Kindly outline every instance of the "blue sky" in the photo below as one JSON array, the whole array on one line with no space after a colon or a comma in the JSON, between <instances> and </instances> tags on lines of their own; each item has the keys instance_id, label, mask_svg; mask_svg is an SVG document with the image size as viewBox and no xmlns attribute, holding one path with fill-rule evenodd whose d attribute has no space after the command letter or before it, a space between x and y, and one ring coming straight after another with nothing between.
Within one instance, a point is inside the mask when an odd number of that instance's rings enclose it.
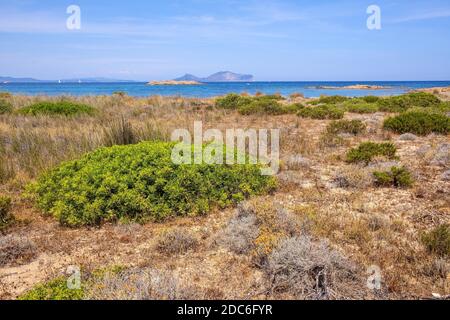
<instances>
[{"instance_id":1,"label":"blue sky","mask_svg":"<svg viewBox=\"0 0 450 320\"><path fill-rule=\"evenodd\" d=\"M189 72L203 77L217 71L226 70L255 75L256 80L312 81L319 80L450 80L450 0L397 1L361 0L272 1L264 0L166 0L162 1L142 0L117 1L95 0L0 0L0 75L46 79L75 78L98 76L123 79L149 80L173 78ZM366 23L368 17L367 6L377 4L382 10L382 30L368 30ZM81 30L66 29L67 7L74 4L81 8Z\"/></svg>"}]
</instances>

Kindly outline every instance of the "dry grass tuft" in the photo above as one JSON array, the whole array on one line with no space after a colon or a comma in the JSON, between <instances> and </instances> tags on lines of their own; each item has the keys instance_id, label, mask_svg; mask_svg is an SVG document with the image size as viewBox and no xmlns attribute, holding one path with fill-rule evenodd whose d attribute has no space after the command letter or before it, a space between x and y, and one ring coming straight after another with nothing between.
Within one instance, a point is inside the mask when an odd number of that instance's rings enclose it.
<instances>
[{"instance_id":1,"label":"dry grass tuft","mask_svg":"<svg viewBox=\"0 0 450 320\"><path fill-rule=\"evenodd\" d=\"M87 293L87 299L92 300L193 300L201 298L199 289L185 284L174 274L168 271L163 271L152 269L131 269L116 273L110 272L93 283Z\"/></svg>"},{"instance_id":2,"label":"dry grass tuft","mask_svg":"<svg viewBox=\"0 0 450 320\"><path fill-rule=\"evenodd\" d=\"M37 249L33 242L32 242L26 238L12 235L8 235L0 237L0 267L14 266L18 266L29 263L36 258L37 254Z\"/></svg>"},{"instance_id":3,"label":"dry grass tuft","mask_svg":"<svg viewBox=\"0 0 450 320\"><path fill-rule=\"evenodd\" d=\"M196 237L186 230L180 229L171 229L163 234L159 239L157 245L157 249L160 253L168 255L183 254L191 250L195 249L198 245L198 241Z\"/></svg>"},{"instance_id":4,"label":"dry grass tuft","mask_svg":"<svg viewBox=\"0 0 450 320\"><path fill-rule=\"evenodd\" d=\"M358 275L354 265L350 262L338 252L332 249L324 242L315 242L307 236L302 236L283 240L280 244L270 255L264 270L269 280L271 292L290 293L295 299L333 299L354 298L361 297L365 291L362 288L363 281Z\"/></svg>"}]
</instances>

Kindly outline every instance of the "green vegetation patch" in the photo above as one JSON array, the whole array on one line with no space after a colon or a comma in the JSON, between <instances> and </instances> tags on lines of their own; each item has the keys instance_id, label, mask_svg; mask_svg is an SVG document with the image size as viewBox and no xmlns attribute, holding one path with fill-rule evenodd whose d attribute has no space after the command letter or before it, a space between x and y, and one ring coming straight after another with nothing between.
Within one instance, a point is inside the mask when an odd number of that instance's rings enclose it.
<instances>
[{"instance_id":1,"label":"green vegetation patch","mask_svg":"<svg viewBox=\"0 0 450 320\"><path fill-rule=\"evenodd\" d=\"M412 93L399 96L395 96L381 99L377 102L379 106L380 111L389 112L402 112L414 107L418 107L429 108L437 107L441 104L441 100L432 94L421 92L416 93Z\"/></svg>"},{"instance_id":2,"label":"green vegetation patch","mask_svg":"<svg viewBox=\"0 0 450 320\"><path fill-rule=\"evenodd\" d=\"M344 116L344 110L335 106L336 105L318 105L320 106L312 107L306 107L299 110L297 114L301 117L303 118L318 119L326 120L327 119L342 119Z\"/></svg>"},{"instance_id":3,"label":"green vegetation patch","mask_svg":"<svg viewBox=\"0 0 450 320\"><path fill-rule=\"evenodd\" d=\"M11 198L4 196L0 196L0 231L8 226L14 219L11 214L12 204Z\"/></svg>"},{"instance_id":4,"label":"green vegetation patch","mask_svg":"<svg viewBox=\"0 0 450 320\"><path fill-rule=\"evenodd\" d=\"M235 94L229 94L216 100L216 105L218 108L227 109L238 110L238 112L244 115L257 114L282 115L283 114L294 114L304 107L300 104L294 104L288 105L280 103L280 101L285 99L278 95L265 95L252 97Z\"/></svg>"},{"instance_id":5,"label":"green vegetation patch","mask_svg":"<svg viewBox=\"0 0 450 320\"><path fill-rule=\"evenodd\" d=\"M442 256L450 256L450 224L444 224L437 227L428 233L422 234L422 241L424 245L425 245L429 252Z\"/></svg>"},{"instance_id":6,"label":"green vegetation patch","mask_svg":"<svg viewBox=\"0 0 450 320\"><path fill-rule=\"evenodd\" d=\"M0 115L2 114L11 113L13 108L12 109L12 104L5 98L0 98Z\"/></svg>"},{"instance_id":7,"label":"green vegetation patch","mask_svg":"<svg viewBox=\"0 0 450 320\"><path fill-rule=\"evenodd\" d=\"M366 114L375 113L379 111L379 106L375 103L368 103L361 99L362 100L351 100L344 104L345 107L348 112L363 114Z\"/></svg>"},{"instance_id":8,"label":"green vegetation patch","mask_svg":"<svg viewBox=\"0 0 450 320\"><path fill-rule=\"evenodd\" d=\"M127 220L137 221L160 220L170 216L204 214L214 206L224 207L239 202L253 194L261 194L272 190L276 183L275 178L261 175L259 165L219 165L213 164L177 165L173 163L171 158L173 143L153 142L144 142L136 145L120 146L100 149L88 154L81 159L65 163L45 174L34 184L29 186L29 191L35 197L38 207L46 213L52 215L59 220L61 224L70 226L97 225L108 221Z\"/></svg>"},{"instance_id":9,"label":"green vegetation patch","mask_svg":"<svg viewBox=\"0 0 450 320\"><path fill-rule=\"evenodd\" d=\"M377 171L373 172L375 179L375 184L378 186L387 187L406 188L411 187L414 181L410 172L405 168L391 167L390 171L384 172L386 171Z\"/></svg>"},{"instance_id":10,"label":"green vegetation patch","mask_svg":"<svg viewBox=\"0 0 450 320\"><path fill-rule=\"evenodd\" d=\"M356 135L365 131L366 130L366 126L362 121L358 120L340 120L338 121L332 121L327 127L327 133L332 134L336 134L347 133Z\"/></svg>"},{"instance_id":11,"label":"green vegetation patch","mask_svg":"<svg viewBox=\"0 0 450 320\"><path fill-rule=\"evenodd\" d=\"M411 111L412 112L407 112L394 117L388 118L384 123L384 128L400 134L407 133L413 133L419 135L426 135L431 133L446 134L450 133L450 118L447 116L442 114L436 113L421 112Z\"/></svg>"},{"instance_id":12,"label":"green vegetation patch","mask_svg":"<svg viewBox=\"0 0 450 320\"><path fill-rule=\"evenodd\" d=\"M363 142L356 148L351 149L347 154L347 162L354 163L363 162L367 164L372 161L376 157L381 156L385 157L389 159L395 159L397 150L396 146L392 143L385 143Z\"/></svg>"},{"instance_id":13,"label":"green vegetation patch","mask_svg":"<svg viewBox=\"0 0 450 320\"><path fill-rule=\"evenodd\" d=\"M69 101L63 101L53 102L48 101L44 102L39 102L23 108L19 110L19 113L25 115L34 115L32 116L41 115L57 115L72 116L86 114L90 115L94 113L95 109L88 105L73 102Z\"/></svg>"},{"instance_id":14,"label":"green vegetation patch","mask_svg":"<svg viewBox=\"0 0 450 320\"><path fill-rule=\"evenodd\" d=\"M322 96L318 99L310 102L310 104L316 105L323 104L337 104L342 103L351 99L351 98L343 96L335 95L333 96Z\"/></svg>"},{"instance_id":15,"label":"green vegetation patch","mask_svg":"<svg viewBox=\"0 0 450 320\"><path fill-rule=\"evenodd\" d=\"M59 300L63 301L78 300L83 300L85 293L83 288L77 289L69 289L67 285L67 280L64 276L50 281L46 283L40 284L36 286L32 289L19 297L18 300L27 300L25 301L36 300L42 301L49 300Z\"/></svg>"}]
</instances>

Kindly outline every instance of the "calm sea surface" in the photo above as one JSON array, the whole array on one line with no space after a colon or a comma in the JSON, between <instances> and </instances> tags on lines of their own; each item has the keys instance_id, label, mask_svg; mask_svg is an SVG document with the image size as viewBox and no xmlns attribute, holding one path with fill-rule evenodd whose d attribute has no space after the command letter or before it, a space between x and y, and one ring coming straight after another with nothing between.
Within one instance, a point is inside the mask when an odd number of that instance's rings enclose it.
<instances>
[{"instance_id":1,"label":"calm sea surface","mask_svg":"<svg viewBox=\"0 0 450 320\"><path fill-rule=\"evenodd\" d=\"M378 95L380 96L401 94L413 89L443 86L450 86L450 81L425 81L403 82L363 82L248 82L208 83L192 86L150 86L143 82L111 83L9 83L0 83L0 91L4 91L18 94L35 95L71 95L75 96L86 95L109 95L117 91L121 91L125 92L131 96L138 96L136 97L155 95L197 97L209 97L227 94L232 92L239 93L246 92L253 94L259 91L267 94L280 93L283 95L288 95L295 92L303 93L306 97L317 97L323 94L330 95L358 96L371 95ZM382 90L354 90L342 89L343 87L357 84L364 84L390 87ZM324 89L323 87L340 87L341 89Z\"/></svg>"}]
</instances>

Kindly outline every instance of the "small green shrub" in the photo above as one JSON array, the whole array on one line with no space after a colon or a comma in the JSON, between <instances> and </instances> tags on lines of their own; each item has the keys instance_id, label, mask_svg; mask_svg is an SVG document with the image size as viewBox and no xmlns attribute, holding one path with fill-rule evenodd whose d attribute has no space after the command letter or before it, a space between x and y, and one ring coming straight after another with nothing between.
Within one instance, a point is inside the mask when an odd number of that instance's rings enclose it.
<instances>
[{"instance_id":1,"label":"small green shrub","mask_svg":"<svg viewBox=\"0 0 450 320\"><path fill-rule=\"evenodd\" d=\"M311 102L310 104L316 105L321 104L336 104L344 102L352 98L350 98L343 96L336 95L332 96L322 96L318 99Z\"/></svg>"},{"instance_id":2,"label":"small green shrub","mask_svg":"<svg viewBox=\"0 0 450 320\"><path fill-rule=\"evenodd\" d=\"M0 115L2 114L11 113L12 111L12 104L7 100L3 98L0 98Z\"/></svg>"},{"instance_id":3,"label":"small green shrub","mask_svg":"<svg viewBox=\"0 0 450 320\"><path fill-rule=\"evenodd\" d=\"M361 99L365 101L367 103L375 103L379 101L380 99L380 97L374 96L364 96L366 97L361 97Z\"/></svg>"},{"instance_id":4,"label":"small green shrub","mask_svg":"<svg viewBox=\"0 0 450 320\"><path fill-rule=\"evenodd\" d=\"M441 104L441 100L432 94L420 92L418 93L412 93L399 96L395 96L381 99L377 102L379 106L380 111L389 112L402 112L414 107L422 107L426 108L437 107Z\"/></svg>"},{"instance_id":5,"label":"small green shrub","mask_svg":"<svg viewBox=\"0 0 450 320\"><path fill-rule=\"evenodd\" d=\"M375 113L379 111L378 105L376 103L372 103L362 102L360 103L354 103L348 104L347 103L346 108L348 112L364 114Z\"/></svg>"},{"instance_id":6,"label":"small green shrub","mask_svg":"<svg viewBox=\"0 0 450 320\"><path fill-rule=\"evenodd\" d=\"M437 227L428 233L422 234L422 241L424 245L425 245L429 252L442 256L450 256L450 224L444 224Z\"/></svg>"},{"instance_id":7,"label":"small green shrub","mask_svg":"<svg viewBox=\"0 0 450 320\"><path fill-rule=\"evenodd\" d=\"M279 95L259 95L254 97L244 96L232 93L220 98L216 99L216 105L218 108L229 109L237 109L242 115L260 114L278 115L297 112L302 106L300 104L286 105L281 104L279 101L285 99Z\"/></svg>"},{"instance_id":8,"label":"small green shrub","mask_svg":"<svg viewBox=\"0 0 450 320\"><path fill-rule=\"evenodd\" d=\"M405 168L391 167L390 171L384 172L386 171L377 171L373 172L375 180L375 184L378 186L389 187L393 186L397 188L406 188L411 187L414 181L410 172Z\"/></svg>"},{"instance_id":9,"label":"small green shrub","mask_svg":"<svg viewBox=\"0 0 450 320\"><path fill-rule=\"evenodd\" d=\"M383 156L392 159L396 159L396 153L397 149L395 145L391 143L380 143L366 142L362 143L356 148L351 149L347 154L347 162L354 163L363 162L367 164L372 161L375 157L379 156Z\"/></svg>"},{"instance_id":10,"label":"small green shrub","mask_svg":"<svg viewBox=\"0 0 450 320\"><path fill-rule=\"evenodd\" d=\"M250 103L243 105L238 109L239 113L246 115L254 114L259 113L275 115L281 114L283 113L282 106L277 100L264 97L258 98L253 99Z\"/></svg>"},{"instance_id":11,"label":"small green shrub","mask_svg":"<svg viewBox=\"0 0 450 320\"><path fill-rule=\"evenodd\" d=\"M175 165L171 159L173 143L153 142L144 142L134 145L109 147L100 149L86 155L78 160L67 162L40 177L37 183L29 186L29 191L36 199L37 206L47 214L53 215L65 226L97 225L107 221L116 221L122 219L137 221L159 220L176 215L196 215L206 213L213 206L225 207L243 200L253 194L262 194L275 188L275 178L261 175L259 165L221 165L211 164Z\"/></svg>"},{"instance_id":12,"label":"small green shrub","mask_svg":"<svg viewBox=\"0 0 450 320\"><path fill-rule=\"evenodd\" d=\"M407 112L394 117L388 118L384 123L384 128L400 134L407 133L413 133L419 135L426 135L431 133L448 134L450 131L450 119L448 116L436 113L418 112Z\"/></svg>"},{"instance_id":13,"label":"small green shrub","mask_svg":"<svg viewBox=\"0 0 450 320\"><path fill-rule=\"evenodd\" d=\"M333 105L318 105L320 106L312 107L306 107L299 110L297 114L301 117L305 118L318 119L342 119L344 116L344 111Z\"/></svg>"},{"instance_id":14,"label":"small green shrub","mask_svg":"<svg viewBox=\"0 0 450 320\"><path fill-rule=\"evenodd\" d=\"M10 212L11 212L12 204L11 198L3 196L0 196L0 231L8 225L13 221L13 218Z\"/></svg>"},{"instance_id":15,"label":"small green shrub","mask_svg":"<svg viewBox=\"0 0 450 320\"><path fill-rule=\"evenodd\" d=\"M84 296L84 289L69 289L67 285L67 278L61 277L45 283L37 285L32 289L19 297L18 300L23 300L27 301L38 300L40 301L51 300L69 301L74 300L83 300Z\"/></svg>"},{"instance_id":16,"label":"small green shrub","mask_svg":"<svg viewBox=\"0 0 450 320\"><path fill-rule=\"evenodd\" d=\"M19 111L20 114L27 115L56 115L73 116L77 115L86 114L90 115L94 113L94 108L90 106L69 101L64 101L52 102L48 101L46 102L41 102L35 103L27 107L21 108Z\"/></svg>"},{"instance_id":17,"label":"small green shrub","mask_svg":"<svg viewBox=\"0 0 450 320\"><path fill-rule=\"evenodd\" d=\"M216 105L218 108L227 109L237 109L252 102L252 98L248 97L244 97L240 95L233 93L232 93L223 97L217 98L216 101Z\"/></svg>"},{"instance_id":18,"label":"small green shrub","mask_svg":"<svg viewBox=\"0 0 450 320\"><path fill-rule=\"evenodd\" d=\"M366 127L366 126L362 121L358 120L341 120L337 121L334 121L330 123L327 127L327 133L332 134L334 134L347 133L356 135L365 131Z\"/></svg>"}]
</instances>

